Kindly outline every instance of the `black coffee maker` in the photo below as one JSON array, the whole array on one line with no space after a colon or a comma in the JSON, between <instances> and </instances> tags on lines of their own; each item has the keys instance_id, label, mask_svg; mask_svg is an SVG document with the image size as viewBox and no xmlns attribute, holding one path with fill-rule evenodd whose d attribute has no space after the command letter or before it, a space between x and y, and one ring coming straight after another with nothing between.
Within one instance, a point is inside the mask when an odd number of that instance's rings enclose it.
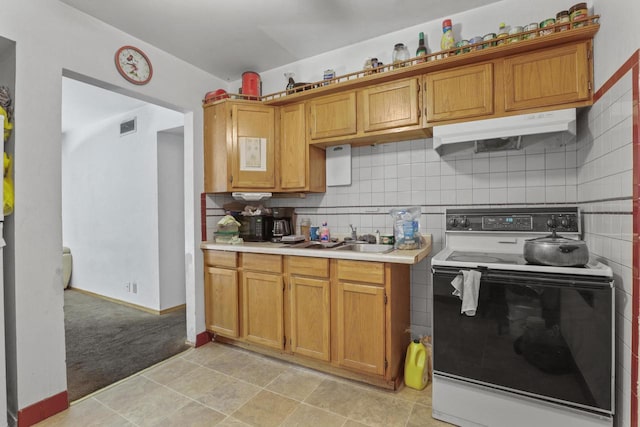
<instances>
[{"instance_id":1,"label":"black coffee maker","mask_svg":"<svg viewBox=\"0 0 640 427\"><path fill-rule=\"evenodd\" d=\"M271 242L280 242L283 236L294 234L295 220L295 213L294 208L286 207L272 207L273 224L272 235Z\"/></svg>"}]
</instances>

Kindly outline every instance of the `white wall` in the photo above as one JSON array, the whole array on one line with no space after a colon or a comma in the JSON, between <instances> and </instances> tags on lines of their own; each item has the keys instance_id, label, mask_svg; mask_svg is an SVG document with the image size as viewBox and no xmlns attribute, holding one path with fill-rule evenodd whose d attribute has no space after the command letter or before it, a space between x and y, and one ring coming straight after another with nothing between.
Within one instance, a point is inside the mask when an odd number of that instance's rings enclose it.
<instances>
[{"instance_id":1,"label":"white wall","mask_svg":"<svg viewBox=\"0 0 640 427\"><path fill-rule=\"evenodd\" d=\"M0 333L0 426L7 426L7 421L5 415L7 411L6 386L6 375L3 375L6 362L5 345L3 345L5 341L15 343L15 334L13 330L5 330L5 316L14 317L15 313L13 307L8 306L5 308L4 300L12 300L13 291L10 287L3 286L3 290L0 294ZM0 39L0 85L8 87L13 97L15 86L15 60L16 48L15 44L5 39ZM14 254L12 248L3 248L3 276L10 280L14 277L14 270L12 264L14 258ZM5 150L12 153L14 137L12 133L8 141L5 141ZM5 225L5 233L8 227L13 228L13 222L11 218L7 218L4 223L11 226Z\"/></svg>"},{"instance_id":2,"label":"white wall","mask_svg":"<svg viewBox=\"0 0 640 427\"><path fill-rule=\"evenodd\" d=\"M14 228L6 237L15 254L12 260L15 275L7 285L11 299L6 303L15 310L6 325L15 334L15 340L7 340L9 408L14 417L18 410L66 390L62 274L60 250L62 243L61 206L61 134L61 75L65 72L111 89L185 112L185 246L184 257L187 285L187 336L192 342L198 332L204 331L202 256L199 248L200 222L195 220L203 187L202 134L203 127L201 101L204 94L213 88L225 87L226 83L166 53L56 1L38 0L17 1L0 0L0 36L16 41L16 87L15 178L16 204L13 218ZM154 78L147 86L135 86L128 83L114 70L113 55L120 46L135 44L144 50L153 62Z\"/></svg>"},{"instance_id":3,"label":"white wall","mask_svg":"<svg viewBox=\"0 0 640 427\"><path fill-rule=\"evenodd\" d=\"M440 51L440 43L442 32L442 17L436 17L431 21L338 49L281 67L260 73L263 84L263 94L284 91L287 81L284 77L284 72L294 72L296 82L310 82L322 80L324 69L333 68L338 76L362 70L365 60L374 56L386 64L391 63L391 54L396 43L406 43L410 52L415 52L418 42L418 32L424 32L429 53ZM503 21L508 25L526 25L531 22L539 22L546 18L554 17L563 6L566 10L571 4L560 4L555 0L538 0L534 2L521 0L506 0L447 17L452 19L456 41L486 34L490 32L498 32L498 26ZM241 80L229 84L232 91L241 86Z\"/></svg>"},{"instance_id":4,"label":"white wall","mask_svg":"<svg viewBox=\"0 0 640 427\"><path fill-rule=\"evenodd\" d=\"M600 22L601 26L599 31L596 35L594 43L594 73L596 90L601 87L640 46L640 32L637 19L640 14L640 3L636 0L591 0L590 4L595 12L601 16Z\"/></svg>"},{"instance_id":5,"label":"white wall","mask_svg":"<svg viewBox=\"0 0 640 427\"><path fill-rule=\"evenodd\" d=\"M157 137L158 155L157 169L158 195L158 209L159 261L159 281L160 293L159 310L162 310L185 304L185 272L184 259L182 255L184 242L184 188L182 183L184 175L183 160L183 134L171 132L159 132Z\"/></svg>"},{"instance_id":6,"label":"white wall","mask_svg":"<svg viewBox=\"0 0 640 427\"><path fill-rule=\"evenodd\" d=\"M153 105L149 105L100 122L77 127L62 136L63 244L71 249L75 261L71 284L73 287L156 310L161 310L159 241L161 229L159 220L161 195L158 168L161 155L158 144L158 131L183 125L183 114ZM183 190L171 194L180 197L180 214L184 213L183 168L182 156L174 156L173 163L180 164L173 169L181 172L179 179L173 179ZM137 131L120 137L120 123L135 118L137 123ZM171 264L180 266L182 292L184 296L184 263L182 255L174 252L179 258ZM180 224L180 254L184 235L184 220ZM167 243L175 247L177 242L173 238ZM182 150L183 143L176 146Z\"/></svg>"}]
</instances>

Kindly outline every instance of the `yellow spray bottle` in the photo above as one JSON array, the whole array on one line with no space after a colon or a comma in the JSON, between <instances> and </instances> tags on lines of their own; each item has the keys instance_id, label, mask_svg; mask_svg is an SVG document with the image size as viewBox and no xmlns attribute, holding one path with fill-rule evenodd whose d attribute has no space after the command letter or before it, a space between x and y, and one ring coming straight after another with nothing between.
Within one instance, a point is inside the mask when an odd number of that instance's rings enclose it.
<instances>
[{"instance_id":1,"label":"yellow spray bottle","mask_svg":"<svg viewBox=\"0 0 640 427\"><path fill-rule=\"evenodd\" d=\"M405 384L409 387L419 390L424 389L427 385L429 380L428 375L427 351L425 345L420 340L415 339L409 346L406 353L404 374L405 380Z\"/></svg>"}]
</instances>

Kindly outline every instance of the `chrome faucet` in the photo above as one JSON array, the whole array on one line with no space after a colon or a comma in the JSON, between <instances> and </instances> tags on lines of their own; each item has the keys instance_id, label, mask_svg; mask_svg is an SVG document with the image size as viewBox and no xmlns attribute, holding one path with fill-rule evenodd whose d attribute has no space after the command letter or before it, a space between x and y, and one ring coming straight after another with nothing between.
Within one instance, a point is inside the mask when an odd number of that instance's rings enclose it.
<instances>
[{"instance_id":1,"label":"chrome faucet","mask_svg":"<svg viewBox=\"0 0 640 427\"><path fill-rule=\"evenodd\" d=\"M351 229L351 237L353 240L357 240L357 227L355 227L351 224L349 224L349 226Z\"/></svg>"}]
</instances>

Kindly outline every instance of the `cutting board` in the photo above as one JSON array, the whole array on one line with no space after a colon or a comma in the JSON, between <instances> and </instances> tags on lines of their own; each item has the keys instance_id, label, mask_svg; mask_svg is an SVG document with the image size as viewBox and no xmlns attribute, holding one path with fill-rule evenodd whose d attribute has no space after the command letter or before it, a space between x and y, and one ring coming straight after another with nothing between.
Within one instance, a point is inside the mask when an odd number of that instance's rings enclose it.
<instances>
[{"instance_id":1,"label":"cutting board","mask_svg":"<svg viewBox=\"0 0 640 427\"><path fill-rule=\"evenodd\" d=\"M351 185L351 145L347 144L342 145L332 146L326 148L326 186L334 186Z\"/></svg>"}]
</instances>

